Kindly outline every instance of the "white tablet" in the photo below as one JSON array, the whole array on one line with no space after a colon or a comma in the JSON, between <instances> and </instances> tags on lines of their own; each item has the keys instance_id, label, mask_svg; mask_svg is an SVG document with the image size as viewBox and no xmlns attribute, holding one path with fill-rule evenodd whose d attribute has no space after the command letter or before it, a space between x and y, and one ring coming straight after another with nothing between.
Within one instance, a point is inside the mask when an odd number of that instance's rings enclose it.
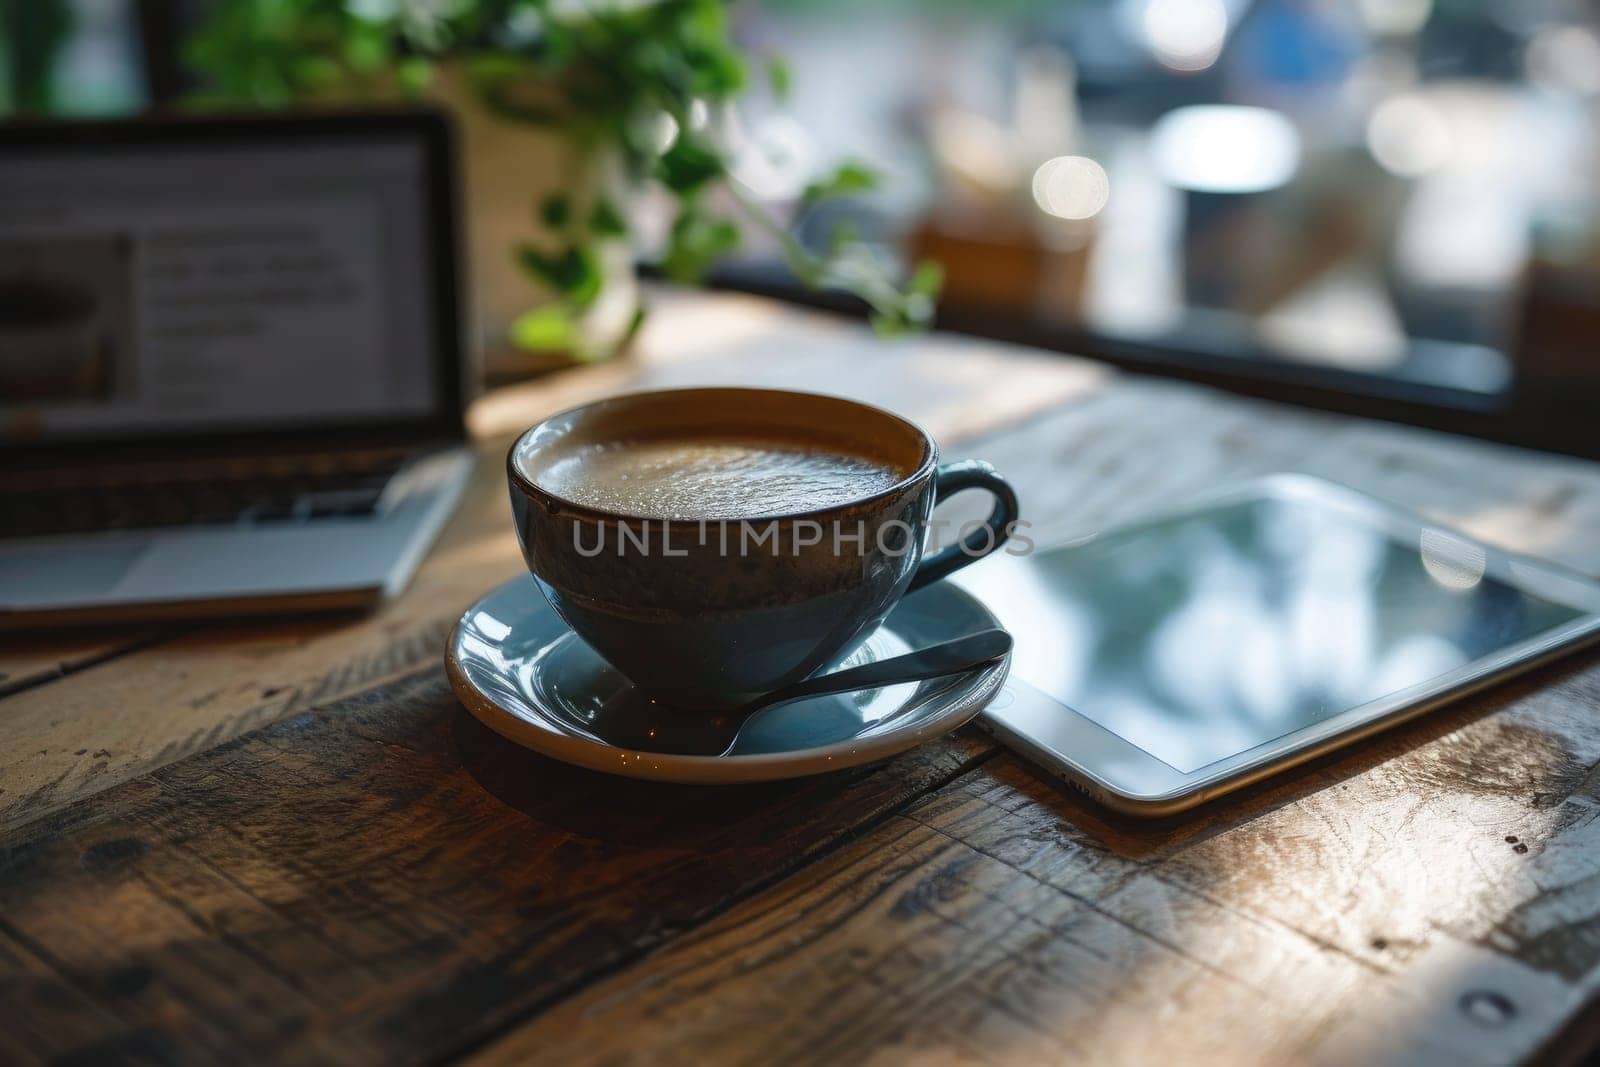
<instances>
[{"instance_id":1,"label":"white tablet","mask_svg":"<svg viewBox=\"0 0 1600 1067\"><path fill-rule=\"evenodd\" d=\"M952 579L981 597L1016 638L1009 682L979 720L997 738L1111 807L1144 816L1176 812L1323 753L1570 650L1600 633L1600 585L1556 567L1502 552L1338 486L1307 477L1282 475L1219 493L1179 510L1023 557L999 553Z\"/></svg>"}]
</instances>

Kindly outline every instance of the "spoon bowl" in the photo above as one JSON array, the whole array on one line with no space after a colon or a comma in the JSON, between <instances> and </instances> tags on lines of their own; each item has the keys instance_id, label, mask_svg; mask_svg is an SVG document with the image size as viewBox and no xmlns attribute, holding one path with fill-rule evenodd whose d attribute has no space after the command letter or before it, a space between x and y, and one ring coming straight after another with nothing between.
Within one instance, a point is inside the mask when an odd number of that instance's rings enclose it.
<instances>
[{"instance_id":1,"label":"spoon bowl","mask_svg":"<svg viewBox=\"0 0 1600 1067\"><path fill-rule=\"evenodd\" d=\"M621 749L683 755L722 756L736 748L741 735L769 711L795 701L831 694L877 689L907 683L917 683L923 688L902 706L901 715L945 689L950 679L987 666L1009 654L1013 639L1002 629L987 629L904 654L820 675L776 690L740 708L712 715L679 709L651 699L635 687L627 687L610 695L592 717L582 721L564 714L564 724L596 741Z\"/></svg>"}]
</instances>

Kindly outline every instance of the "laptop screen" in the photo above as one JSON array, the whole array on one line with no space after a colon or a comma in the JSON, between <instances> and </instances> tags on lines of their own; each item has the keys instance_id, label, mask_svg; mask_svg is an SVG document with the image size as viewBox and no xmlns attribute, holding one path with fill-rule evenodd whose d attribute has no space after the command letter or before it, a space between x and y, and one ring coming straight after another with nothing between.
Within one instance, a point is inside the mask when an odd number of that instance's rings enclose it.
<instances>
[{"instance_id":1,"label":"laptop screen","mask_svg":"<svg viewBox=\"0 0 1600 1067\"><path fill-rule=\"evenodd\" d=\"M8 146L0 158L0 443L43 444L404 423L432 418L449 402L440 346L439 268L426 140L405 129L284 135L299 120L253 121L237 135L215 122L205 137L154 138Z\"/></svg>"}]
</instances>

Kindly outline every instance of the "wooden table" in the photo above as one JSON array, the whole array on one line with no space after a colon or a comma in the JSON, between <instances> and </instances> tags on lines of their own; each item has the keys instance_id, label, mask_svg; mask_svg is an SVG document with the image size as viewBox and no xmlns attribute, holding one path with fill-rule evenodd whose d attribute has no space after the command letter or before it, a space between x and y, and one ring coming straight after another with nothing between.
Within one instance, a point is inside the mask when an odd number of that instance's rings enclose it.
<instances>
[{"instance_id":1,"label":"wooden table","mask_svg":"<svg viewBox=\"0 0 1600 1067\"><path fill-rule=\"evenodd\" d=\"M665 296L637 358L489 396L472 414L485 457L468 499L406 595L373 617L10 638L0 654L0 1060L274 1060L687 1061L1492 1062L1583 1051L1595 1038L1582 1008L1600 981L1600 654L1581 655L1192 815L1153 825L1112 817L1040 776L969 729L874 768L761 788L694 789L633 783L569 768L510 746L469 719L447 688L440 660L445 631L474 597L519 570L499 461L510 435L545 412L618 388L736 380L816 388L873 399L922 419L954 454L989 457L1016 482L1037 533L1065 536L1220 482L1282 469L1321 473L1508 545L1600 574L1600 470L1589 465L1230 398L1189 386L1120 377L1088 363L938 335L886 344L854 326L746 298Z\"/></svg>"}]
</instances>

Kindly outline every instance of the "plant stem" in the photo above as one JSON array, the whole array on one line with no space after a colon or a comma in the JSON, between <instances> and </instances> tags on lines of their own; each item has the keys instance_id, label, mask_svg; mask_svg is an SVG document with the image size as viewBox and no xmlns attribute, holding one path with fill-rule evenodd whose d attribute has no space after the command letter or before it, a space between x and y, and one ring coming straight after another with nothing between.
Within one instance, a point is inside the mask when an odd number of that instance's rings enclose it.
<instances>
[{"instance_id":1,"label":"plant stem","mask_svg":"<svg viewBox=\"0 0 1600 1067\"><path fill-rule=\"evenodd\" d=\"M836 279L837 264L810 251L794 235L791 229L776 220L764 206L751 198L731 174L724 183L737 207L746 220L755 225L778 242L787 265L802 283L813 288L825 287L836 280L844 283L839 287L852 290L881 315L894 315L900 311L901 293L887 277L865 270L854 272L856 278Z\"/></svg>"}]
</instances>

